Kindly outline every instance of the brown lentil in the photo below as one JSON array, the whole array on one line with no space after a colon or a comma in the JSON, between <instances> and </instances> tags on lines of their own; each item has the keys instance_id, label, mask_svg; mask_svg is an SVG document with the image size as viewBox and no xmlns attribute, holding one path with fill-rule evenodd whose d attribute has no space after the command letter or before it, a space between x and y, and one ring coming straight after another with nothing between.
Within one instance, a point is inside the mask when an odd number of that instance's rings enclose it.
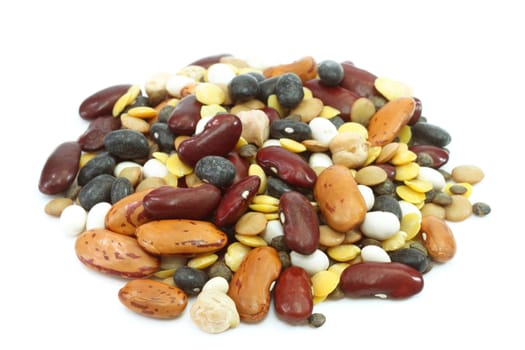
<instances>
[{"instance_id":1,"label":"brown lentil","mask_svg":"<svg viewBox=\"0 0 525 350\"><path fill-rule=\"evenodd\" d=\"M485 203L481 202L477 202L472 205L473 214L480 217L488 215L491 211L491 209L489 205Z\"/></svg>"}]
</instances>

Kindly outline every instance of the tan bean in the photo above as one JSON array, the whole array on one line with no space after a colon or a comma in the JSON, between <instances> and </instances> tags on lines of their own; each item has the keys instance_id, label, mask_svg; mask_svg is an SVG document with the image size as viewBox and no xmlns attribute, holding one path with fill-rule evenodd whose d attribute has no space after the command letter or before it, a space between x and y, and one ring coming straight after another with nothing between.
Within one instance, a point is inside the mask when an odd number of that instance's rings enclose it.
<instances>
[{"instance_id":1,"label":"tan bean","mask_svg":"<svg viewBox=\"0 0 525 350\"><path fill-rule=\"evenodd\" d=\"M448 225L445 220L431 215L427 216L423 216L421 224L421 234L425 248L426 248L430 257L437 262L446 262L453 258L456 252L456 242L451 229Z\"/></svg>"},{"instance_id":2,"label":"tan bean","mask_svg":"<svg viewBox=\"0 0 525 350\"><path fill-rule=\"evenodd\" d=\"M451 195L452 203L445 207L445 216L446 220L457 222L462 221L470 217L473 211L472 206L468 198L462 195Z\"/></svg>"},{"instance_id":3,"label":"tan bean","mask_svg":"<svg viewBox=\"0 0 525 350\"><path fill-rule=\"evenodd\" d=\"M280 273L282 265L278 253L273 247L266 246L252 249L247 255L237 270L234 274L230 283L228 294L235 302L241 320L247 322L257 322L263 319L266 315L269 309L271 300L270 286L278 277Z\"/></svg>"},{"instance_id":4,"label":"tan bean","mask_svg":"<svg viewBox=\"0 0 525 350\"><path fill-rule=\"evenodd\" d=\"M336 231L329 226L327 225L320 225L319 229L320 231L320 238L319 242L322 246L329 247L336 246L342 243L345 239L345 233L340 232Z\"/></svg>"},{"instance_id":5,"label":"tan bean","mask_svg":"<svg viewBox=\"0 0 525 350\"><path fill-rule=\"evenodd\" d=\"M188 300L187 295L180 289L162 282L149 279L135 279L126 283L119 291L118 296L121 303L131 310L139 314L153 318L164 319L171 319L180 315L186 307Z\"/></svg>"},{"instance_id":6,"label":"tan bean","mask_svg":"<svg viewBox=\"0 0 525 350\"><path fill-rule=\"evenodd\" d=\"M477 166L471 165L460 165L453 168L451 174L453 180L458 183L463 182L469 183L471 184L475 184L481 181L484 177L484 173L482 169Z\"/></svg>"},{"instance_id":7,"label":"tan bean","mask_svg":"<svg viewBox=\"0 0 525 350\"><path fill-rule=\"evenodd\" d=\"M76 240L75 247L76 254L80 261L89 268L104 273L114 275L126 278L140 278L149 276L158 271L161 263L157 257L152 256L142 249L135 238L110 231L106 229L93 229L84 232L79 235Z\"/></svg>"},{"instance_id":8,"label":"tan bean","mask_svg":"<svg viewBox=\"0 0 525 350\"><path fill-rule=\"evenodd\" d=\"M63 197L59 197L51 200L46 204L44 209L46 214L57 217L60 217L61 214L64 209L68 206L73 204L73 200L69 198Z\"/></svg>"}]
</instances>

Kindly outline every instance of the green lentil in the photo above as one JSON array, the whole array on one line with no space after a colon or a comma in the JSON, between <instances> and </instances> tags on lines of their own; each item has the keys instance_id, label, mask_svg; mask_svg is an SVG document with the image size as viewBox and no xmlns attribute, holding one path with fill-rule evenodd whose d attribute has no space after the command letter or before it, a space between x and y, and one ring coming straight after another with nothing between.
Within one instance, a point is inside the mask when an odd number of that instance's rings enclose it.
<instances>
[{"instance_id":1,"label":"green lentil","mask_svg":"<svg viewBox=\"0 0 525 350\"><path fill-rule=\"evenodd\" d=\"M487 215L491 212L491 209L489 205L483 202L477 202L472 205L473 214L480 217Z\"/></svg>"},{"instance_id":2,"label":"green lentil","mask_svg":"<svg viewBox=\"0 0 525 350\"><path fill-rule=\"evenodd\" d=\"M308 319L308 323L312 326L317 328L320 327L326 322L326 318L323 314L319 313L313 313Z\"/></svg>"},{"instance_id":3,"label":"green lentil","mask_svg":"<svg viewBox=\"0 0 525 350\"><path fill-rule=\"evenodd\" d=\"M221 277L225 278L228 282L231 281L232 277L233 277L233 273L223 260L219 260L210 266L208 270L208 275L210 279L214 277Z\"/></svg>"},{"instance_id":4,"label":"green lentil","mask_svg":"<svg viewBox=\"0 0 525 350\"><path fill-rule=\"evenodd\" d=\"M460 195L465 193L466 191L467 193L467 188L464 186L457 184L453 184L449 189L451 193Z\"/></svg>"},{"instance_id":5,"label":"green lentil","mask_svg":"<svg viewBox=\"0 0 525 350\"><path fill-rule=\"evenodd\" d=\"M416 162L417 163L421 166L423 166L430 167L433 163L433 159L430 154L429 154L425 152L422 152L417 155Z\"/></svg>"},{"instance_id":6,"label":"green lentil","mask_svg":"<svg viewBox=\"0 0 525 350\"><path fill-rule=\"evenodd\" d=\"M446 206L451 204L452 202L452 197L449 195L443 192L440 192L436 193L432 200L432 203L437 204L442 206Z\"/></svg>"}]
</instances>

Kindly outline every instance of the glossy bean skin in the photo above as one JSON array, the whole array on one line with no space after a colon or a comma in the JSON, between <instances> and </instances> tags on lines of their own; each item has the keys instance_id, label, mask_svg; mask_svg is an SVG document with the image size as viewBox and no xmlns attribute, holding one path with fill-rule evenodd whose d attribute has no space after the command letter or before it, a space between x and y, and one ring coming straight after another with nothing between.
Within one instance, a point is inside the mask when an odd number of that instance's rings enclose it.
<instances>
[{"instance_id":1,"label":"glossy bean skin","mask_svg":"<svg viewBox=\"0 0 525 350\"><path fill-rule=\"evenodd\" d=\"M207 68L213 64L218 63L220 62L223 57L230 57L231 55L232 54L223 53L202 57L194 61L193 61L188 65L195 65Z\"/></svg>"},{"instance_id":2,"label":"glossy bean skin","mask_svg":"<svg viewBox=\"0 0 525 350\"><path fill-rule=\"evenodd\" d=\"M57 194L68 189L70 185L74 182L76 176L79 169L81 150L80 145L76 142L65 142L56 147L47 159L43 167L41 172L38 186L41 193L51 195Z\"/></svg>"},{"instance_id":3,"label":"glossy bean skin","mask_svg":"<svg viewBox=\"0 0 525 350\"><path fill-rule=\"evenodd\" d=\"M444 129L437 125L432 124L425 122L419 122L411 125L412 135L412 139L414 143L418 144L422 144L433 145L438 147L442 147L446 146L450 143L452 139L450 134Z\"/></svg>"},{"instance_id":4,"label":"glossy bean skin","mask_svg":"<svg viewBox=\"0 0 525 350\"><path fill-rule=\"evenodd\" d=\"M117 233L127 235L134 235L137 227L149 221L154 220L145 211L143 204L143 200L146 195L154 189L149 189L143 191L137 192L127 196L114 203L106 215L105 220L105 224L106 228Z\"/></svg>"},{"instance_id":5,"label":"glossy bean skin","mask_svg":"<svg viewBox=\"0 0 525 350\"><path fill-rule=\"evenodd\" d=\"M153 190L146 195L143 200L143 205L147 215L156 219L204 219L209 216L218 205L221 198L221 190L212 184L203 184L199 186L188 188L181 188L169 186L162 186Z\"/></svg>"},{"instance_id":6,"label":"glossy bean skin","mask_svg":"<svg viewBox=\"0 0 525 350\"><path fill-rule=\"evenodd\" d=\"M437 169L441 167L447 163L449 159L449 152L443 148L432 145L418 144L420 145L413 145L409 146L409 150L417 154L422 153L426 153L430 155L432 159L431 167Z\"/></svg>"},{"instance_id":7,"label":"glossy bean skin","mask_svg":"<svg viewBox=\"0 0 525 350\"><path fill-rule=\"evenodd\" d=\"M414 295L418 293L422 290L424 283L421 273L415 269L405 264L394 262L390 263L376 262L364 262L351 265L344 270L341 275L340 285L345 294L351 297L385 296L392 298L406 298Z\"/></svg>"},{"instance_id":8,"label":"glossy bean skin","mask_svg":"<svg viewBox=\"0 0 525 350\"><path fill-rule=\"evenodd\" d=\"M246 256L239 267L235 272L230 283L228 293L235 303L241 320L247 322L253 323L262 320L268 312L271 301L270 285L279 277L282 265L277 251L272 247L268 246L253 248Z\"/></svg>"},{"instance_id":9,"label":"glossy bean skin","mask_svg":"<svg viewBox=\"0 0 525 350\"><path fill-rule=\"evenodd\" d=\"M314 79L304 82L304 86L312 91L314 97L321 99L325 105L328 105L333 107L340 111L340 115L345 121L349 121L350 119L351 108L353 104L359 97L357 94L340 86L327 86L321 83L319 79Z\"/></svg>"},{"instance_id":10,"label":"glossy bean skin","mask_svg":"<svg viewBox=\"0 0 525 350\"><path fill-rule=\"evenodd\" d=\"M188 300L187 295L180 289L162 282L150 279L135 279L129 281L119 290L118 297L121 303L131 310L141 315L158 319L173 319L180 315L186 307Z\"/></svg>"},{"instance_id":11,"label":"glossy bean skin","mask_svg":"<svg viewBox=\"0 0 525 350\"><path fill-rule=\"evenodd\" d=\"M186 140L182 141L178 148L179 157L185 163L194 167L198 160L208 155L226 156L235 146L242 132L242 124L239 118L232 114L219 114L212 118L201 133L193 136Z\"/></svg>"},{"instance_id":12,"label":"glossy bean skin","mask_svg":"<svg viewBox=\"0 0 525 350\"><path fill-rule=\"evenodd\" d=\"M131 85L129 84L121 84L108 87L97 92L86 98L79 106L79 113L80 117L87 120L91 120L101 116L112 114L113 107L116 101L130 89Z\"/></svg>"},{"instance_id":13,"label":"glossy bean skin","mask_svg":"<svg viewBox=\"0 0 525 350\"><path fill-rule=\"evenodd\" d=\"M339 85L344 88L349 90L361 97L365 97L367 98L377 96L381 96L379 92L376 89L374 85L377 76L365 70L355 66L354 64L348 61L345 61L341 63L344 73L344 77Z\"/></svg>"},{"instance_id":14,"label":"glossy bean skin","mask_svg":"<svg viewBox=\"0 0 525 350\"><path fill-rule=\"evenodd\" d=\"M125 278L140 278L147 277L158 271L160 264L160 259L149 254L140 247L135 238L110 231L106 229L92 229L82 233L76 238L75 247L76 255L83 264L96 271Z\"/></svg>"},{"instance_id":15,"label":"glossy bean skin","mask_svg":"<svg viewBox=\"0 0 525 350\"><path fill-rule=\"evenodd\" d=\"M166 219L150 221L137 227L136 234L138 244L146 251L154 255L172 255L195 256L195 255L215 252L221 249L226 245L228 240L226 234L216 227L214 224L207 221L183 219Z\"/></svg>"},{"instance_id":16,"label":"glossy bean skin","mask_svg":"<svg viewBox=\"0 0 525 350\"><path fill-rule=\"evenodd\" d=\"M317 177L314 171L303 158L298 155L279 146L270 146L260 149L257 153L256 158L256 162L264 169L266 173L277 176L288 184L293 186L297 186L307 188L312 188L314 185Z\"/></svg>"},{"instance_id":17,"label":"glossy bean skin","mask_svg":"<svg viewBox=\"0 0 525 350\"><path fill-rule=\"evenodd\" d=\"M434 261L442 263L446 262L453 258L456 252L456 242L452 230L445 220L431 215L427 215L422 218L421 227L421 232L423 240L423 243L429 255L432 259Z\"/></svg>"},{"instance_id":18,"label":"glossy bean skin","mask_svg":"<svg viewBox=\"0 0 525 350\"><path fill-rule=\"evenodd\" d=\"M198 121L201 119L200 112L202 105L196 98L195 94L189 94L182 98L175 107L168 118L168 126L171 132L176 135L193 135Z\"/></svg>"},{"instance_id":19,"label":"glossy bean skin","mask_svg":"<svg viewBox=\"0 0 525 350\"><path fill-rule=\"evenodd\" d=\"M306 196L296 191L289 191L281 195L279 203L279 213L284 232L286 244L291 249L299 253L306 255L313 253L318 248L320 236L319 223L317 213Z\"/></svg>"},{"instance_id":20,"label":"glossy bean skin","mask_svg":"<svg viewBox=\"0 0 525 350\"><path fill-rule=\"evenodd\" d=\"M234 178L233 183L234 184L247 177L248 175L249 165L250 165L248 161L242 157L241 157L237 151L230 151L226 157L235 167L236 169L236 173Z\"/></svg>"},{"instance_id":21,"label":"glossy bean skin","mask_svg":"<svg viewBox=\"0 0 525 350\"><path fill-rule=\"evenodd\" d=\"M275 77L282 75L286 73L295 73L300 77L303 82L312 79L316 77L317 73L317 64L314 58L310 56L306 56L293 62L278 65L269 67L263 70L263 75L267 78Z\"/></svg>"},{"instance_id":22,"label":"glossy bean skin","mask_svg":"<svg viewBox=\"0 0 525 350\"><path fill-rule=\"evenodd\" d=\"M281 319L289 323L294 324L304 323L313 312L313 303L312 284L309 275L303 268L295 266L290 266L283 270L279 276L274 287L274 305L277 316Z\"/></svg>"},{"instance_id":23,"label":"glossy bean skin","mask_svg":"<svg viewBox=\"0 0 525 350\"><path fill-rule=\"evenodd\" d=\"M104 146L104 138L108 133L121 127L121 118L116 118L111 115L105 115L96 118L91 121L88 127L83 134L79 137L77 141L80 145L83 151L89 152L94 151L101 150Z\"/></svg>"},{"instance_id":24,"label":"glossy bean skin","mask_svg":"<svg viewBox=\"0 0 525 350\"><path fill-rule=\"evenodd\" d=\"M402 97L388 102L379 109L371 118L367 127L368 131L368 141L374 146L383 146L393 141L398 135L402 127L408 123L414 113L416 102L412 97Z\"/></svg>"},{"instance_id":25,"label":"glossy bean skin","mask_svg":"<svg viewBox=\"0 0 525 350\"><path fill-rule=\"evenodd\" d=\"M227 226L235 223L247 210L254 196L256 195L260 185L260 177L253 175L244 178L231 186L226 190L218 206L214 216L214 221L217 226Z\"/></svg>"}]
</instances>

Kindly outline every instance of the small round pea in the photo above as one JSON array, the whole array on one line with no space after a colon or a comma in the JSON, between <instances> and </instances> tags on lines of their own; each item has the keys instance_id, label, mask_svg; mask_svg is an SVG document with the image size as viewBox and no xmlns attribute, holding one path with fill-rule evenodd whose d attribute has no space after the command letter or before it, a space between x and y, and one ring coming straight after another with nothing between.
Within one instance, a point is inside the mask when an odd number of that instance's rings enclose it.
<instances>
[{"instance_id":1,"label":"small round pea","mask_svg":"<svg viewBox=\"0 0 525 350\"><path fill-rule=\"evenodd\" d=\"M341 64L333 60L325 60L320 62L318 66L318 74L320 79L323 84L330 86L336 86L343 80L344 76L344 72L343 68Z\"/></svg>"},{"instance_id":2,"label":"small round pea","mask_svg":"<svg viewBox=\"0 0 525 350\"><path fill-rule=\"evenodd\" d=\"M308 323L312 326L317 328L322 326L325 322L326 321L326 317L323 314L319 313L313 313L308 319Z\"/></svg>"},{"instance_id":3,"label":"small round pea","mask_svg":"<svg viewBox=\"0 0 525 350\"><path fill-rule=\"evenodd\" d=\"M481 217L487 215L491 212L491 209L489 205L483 202L478 202L473 204L472 208L474 215Z\"/></svg>"}]
</instances>

